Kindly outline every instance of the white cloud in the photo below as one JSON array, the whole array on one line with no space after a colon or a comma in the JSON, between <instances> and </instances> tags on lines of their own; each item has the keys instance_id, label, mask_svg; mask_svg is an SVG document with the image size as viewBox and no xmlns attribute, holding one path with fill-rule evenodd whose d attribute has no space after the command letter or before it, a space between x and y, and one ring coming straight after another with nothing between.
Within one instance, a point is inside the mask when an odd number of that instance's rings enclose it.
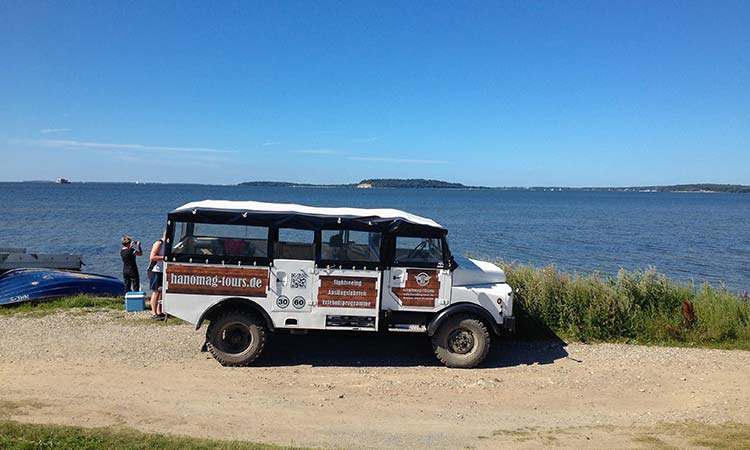
<instances>
[{"instance_id":1,"label":"white cloud","mask_svg":"<svg viewBox=\"0 0 750 450\"><path fill-rule=\"evenodd\" d=\"M45 134L68 132L72 131L72 129L68 128L45 128L47 129L43 129L39 130L40 133Z\"/></svg>"},{"instance_id":2,"label":"white cloud","mask_svg":"<svg viewBox=\"0 0 750 450\"><path fill-rule=\"evenodd\" d=\"M377 136L373 136L375 137L371 137L362 139L354 139L350 142L355 143L370 143L374 142L378 140L378 138Z\"/></svg>"},{"instance_id":3,"label":"white cloud","mask_svg":"<svg viewBox=\"0 0 750 450\"><path fill-rule=\"evenodd\" d=\"M282 143L280 142L271 141L269 142L264 142L261 146L265 147L268 146L272 146L279 145Z\"/></svg>"},{"instance_id":4,"label":"white cloud","mask_svg":"<svg viewBox=\"0 0 750 450\"><path fill-rule=\"evenodd\" d=\"M449 161L441 160L422 159L410 158L387 157L365 156L359 156L348 154L345 152L329 149L306 149L304 150L293 151L297 153L319 155L339 155L343 156L348 160L373 162L392 163L430 164L449 164Z\"/></svg>"},{"instance_id":5,"label":"white cloud","mask_svg":"<svg viewBox=\"0 0 750 450\"><path fill-rule=\"evenodd\" d=\"M160 146L139 144L121 143L106 143L85 141L69 140L41 139L35 140L17 140L16 142L44 145L49 147L71 149L87 149L110 150L123 150L146 151L169 152L208 153L236 153L236 151L231 150L203 147Z\"/></svg>"},{"instance_id":6,"label":"white cloud","mask_svg":"<svg viewBox=\"0 0 750 450\"><path fill-rule=\"evenodd\" d=\"M346 158L350 160L365 161L373 162L396 163L402 163L425 164L447 164L450 162L441 160L417 159L401 158L379 157L355 156L349 156Z\"/></svg>"},{"instance_id":7,"label":"white cloud","mask_svg":"<svg viewBox=\"0 0 750 450\"><path fill-rule=\"evenodd\" d=\"M125 161L129 162L140 163L145 163L149 160L148 159L142 156L136 156L131 154L123 153L116 153L115 158Z\"/></svg>"},{"instance_id":8,"label":"white cloud","mask_svg":"<svg viewBox=\"0 0 750 450\"><path fill-rule=\"evenodd\" d=\"M200 167L205 168L224 167L228 164L236 164L236 161L232 160L221 154L208 154L192 153L180 155L179 159L168 153L149 154L138 152L135 153L121 150L109 151L109 149L106 153L116 159L135 164L152 164L167 167ZM92 150L98 152L98 150Z\"/></svg>"},{"instance_id":9,"label":"white cloud","mask_svg":"<svg viewBox=\"0 0 750 450\"><path fill-rule=\"evenodd\" d=\"M339 152L335 150L329 149L308 149L304 150L299 150L294 153L312 154L323 155L327 155L338 154Z\"/></svg>"}]
</instances>

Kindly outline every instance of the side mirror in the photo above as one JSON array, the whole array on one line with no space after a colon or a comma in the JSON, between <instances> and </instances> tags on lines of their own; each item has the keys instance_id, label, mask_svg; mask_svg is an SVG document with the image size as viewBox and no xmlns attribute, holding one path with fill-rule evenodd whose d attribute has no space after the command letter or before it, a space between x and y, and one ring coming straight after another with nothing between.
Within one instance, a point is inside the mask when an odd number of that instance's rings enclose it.
<instances>
[{"instance_id":1,"label":"side mirror","mask_svg":"<svg viewBox=\"0 0 750 450\"><path fill-rule=\"evenodd\" d=\"M452 254L449 257L449 270L451 271L455 270L458 266L458 264Z\"/></svg>"}]
</instances>

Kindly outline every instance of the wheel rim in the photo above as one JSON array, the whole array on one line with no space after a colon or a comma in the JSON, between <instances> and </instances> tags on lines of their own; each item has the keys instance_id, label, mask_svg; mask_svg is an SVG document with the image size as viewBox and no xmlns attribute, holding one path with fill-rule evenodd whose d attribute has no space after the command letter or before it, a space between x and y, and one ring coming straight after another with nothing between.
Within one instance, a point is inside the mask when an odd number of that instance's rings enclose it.
<instances>
[{"instance_id":1,"label":"wheel rim","mask_svg":"<svg viewBox=\"0 0 750 450\"><path fill-rule=\"evenodd\" d=\"M243 353L252 343L252 337L248 325L238 322L228 324L222 329L221 338L221 350L227 353Z\"/></svg>"},{"instance_id":2,"label":"wheel rim","mask_svg":"<svg viewBox=\"0 0 750 450\"><path fill-rule=\"evenodd\" d=\"M454 353L463 354L469 353L474 347L475 341L473 333L469 330L463 328L459 328L451 332L448 338L449 349Z\"/></svg>"}]
</instances>

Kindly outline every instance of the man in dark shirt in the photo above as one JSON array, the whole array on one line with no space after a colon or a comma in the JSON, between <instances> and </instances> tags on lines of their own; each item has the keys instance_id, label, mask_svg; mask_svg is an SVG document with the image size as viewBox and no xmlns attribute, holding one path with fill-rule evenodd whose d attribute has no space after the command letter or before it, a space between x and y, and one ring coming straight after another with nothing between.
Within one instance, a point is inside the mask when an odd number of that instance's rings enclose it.
<instances>
[{"instance_id":1,"label":"man in dark shirt","mask_svg":"<svg viewBox=\"0 0 750 450\"><path fill-rule=\"evenodd\" d=\"M136 256L142 256L142 251L140 241L133 241L131 237L125 235L122 239L121 257L123 262L123 276L125 288L125 292L136 291L140 290L140 281L138 269L136 263Z\"/></svg>"}]
</instances>

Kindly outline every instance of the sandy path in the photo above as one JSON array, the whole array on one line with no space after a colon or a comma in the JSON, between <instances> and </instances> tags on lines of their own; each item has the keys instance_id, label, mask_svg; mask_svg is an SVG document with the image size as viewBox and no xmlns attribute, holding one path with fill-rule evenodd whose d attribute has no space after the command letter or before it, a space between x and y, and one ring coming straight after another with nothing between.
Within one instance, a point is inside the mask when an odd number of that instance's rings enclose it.
<instances>
[{"instance_id":1,"label":"sandy path","mask_svg":"<svg viewBox=\"0 0 750 450\"><path fill-rule=\"evenodd\" d=\"M62 314L40 318L0 318L0 403L25 406L8 410L14 420L91 426L124 425L147 431L309 446L363 449L506 448L537 448L542 444L557 448L641 448L636 435L662 422L698 421L703 423L750 422L750 352L611 345L500 343L493 348L486 369L452 370L436 365L424 336L279 336L270 344L261 367L233 369L220 367L207 353L200 353L203 334L187 326L163 326L148 322L143 315L109 312L82 315ZM679 435L663 436L666 441L689 447Z\"/></svg>"}]
</instances>

